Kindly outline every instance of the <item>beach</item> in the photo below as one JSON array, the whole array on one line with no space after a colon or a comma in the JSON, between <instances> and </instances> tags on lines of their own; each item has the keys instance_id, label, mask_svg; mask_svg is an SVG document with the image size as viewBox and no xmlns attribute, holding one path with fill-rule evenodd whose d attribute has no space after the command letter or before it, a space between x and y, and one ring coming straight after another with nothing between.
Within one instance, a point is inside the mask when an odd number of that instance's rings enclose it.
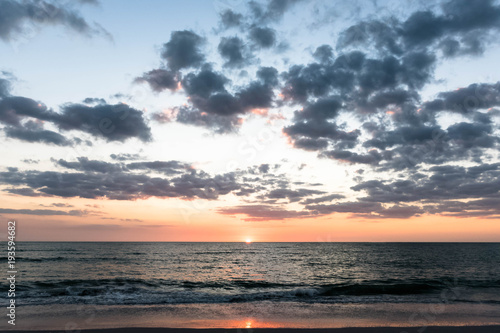
<instances>
[{"instance_id":1,"label":"beach","mask_svg":"<svg viewBox=\"0 0 500 333\"><path fill-rule=\"evenodd\" d=\"M231 329L191 329L169 328L126 328L104 329L84 330L80 332L88 333L161 333L173 333L177 332L182 333L221 333L234 332L277 333L293 332L296 333L381 333L409 333L413 332L442 333L491 333L500 332L500 326L479 326L441 327L431 326L422 331L418 328L410 327L373 327L357 328L353 327L347 328L321 329L292 329L288 328L268 329L243 329L239 330ZM49 331L52 332L63 332L67 333L68 331L63 330L61 331ZM19 332L33 332L31 331L16 331Z\"/></svg>"},{"instance_id":2,"label":"beach","mask_svg":"<svg viewBox=\"0 0 500 333\"><path fill-rule=\"evenodd\" d=\"M15 330L38 331L64 331L69 332L107 330L121 330L126 327L151 331L168 328L207 330L227 330L241 332L293 329L299 332L329 330L334 329L340 332L344 329L353 327L378 329L372 332L383 332L383 327L392 327L390 332L427 332L428 327L438 327L429 332L467 332L465 327L500 327L500 306L488 304L449 304L439 308L434 304L315 304L263 302L233 304L189 304L142 306L55 305L19 307ZM3 321L0 325L0 330L13 329ZM448 331L446 327L459 327L454 330Z\"/></svg>"}]
</instances>

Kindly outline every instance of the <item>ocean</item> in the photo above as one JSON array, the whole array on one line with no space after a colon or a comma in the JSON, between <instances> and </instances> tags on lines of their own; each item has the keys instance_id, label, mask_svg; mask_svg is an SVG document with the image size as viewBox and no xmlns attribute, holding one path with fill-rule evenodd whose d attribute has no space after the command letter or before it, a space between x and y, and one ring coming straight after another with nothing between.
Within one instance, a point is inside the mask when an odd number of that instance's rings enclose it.
<instances>
[{"instance_id":1,"label":"ocean","mask_svg":"<svg viewBox=\"0 0 500 333\"><path fill-rule=\"evenodd\" d=\"M134 304L228 303L261 301L318 303L443 302L443 291L450 290L448 302L500 303L500 244L481 243L243 243L126 243L25 242L18 245L17 255L18 279L18 305L75 304L121 305ZM2 290L8 286L2 281Z\"/></svg>"}]
</instances>

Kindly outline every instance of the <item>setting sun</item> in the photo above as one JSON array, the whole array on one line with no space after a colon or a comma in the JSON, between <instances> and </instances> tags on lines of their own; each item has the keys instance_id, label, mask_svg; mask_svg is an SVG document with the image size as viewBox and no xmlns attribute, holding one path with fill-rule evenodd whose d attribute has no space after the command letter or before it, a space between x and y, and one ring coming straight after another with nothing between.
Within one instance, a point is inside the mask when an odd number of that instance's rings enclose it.
<instances>
[{"instance_id":1,"label":"setting sun","mask_svg":"<svg viewBox=\"0 0 500 333\"><path fill-rule=\"evenodd\" d=\"M248 244L252 243L252 240L248 238L249 239L247 239L244 241Z\"/></svg>"}]
</instances>

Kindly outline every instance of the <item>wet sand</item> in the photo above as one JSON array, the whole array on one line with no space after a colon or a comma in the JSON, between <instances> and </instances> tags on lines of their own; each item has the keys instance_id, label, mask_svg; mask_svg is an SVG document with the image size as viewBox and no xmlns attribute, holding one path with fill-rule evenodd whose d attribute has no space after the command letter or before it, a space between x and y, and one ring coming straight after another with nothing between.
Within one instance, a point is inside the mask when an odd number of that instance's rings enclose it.
<instances>
[{"instance_id":1,"label":"wet sand","mask_svg":"<svg viewBox=\"0 0 500 333\"><path fill-rule=\"evenodd\" d=\"M249 328L237 329L197 329L153 328L126 328L104 329L95 329L78 331L84 333L173 333L224 333L235 332L242 333L246 332L251 333L283 333L287 332L300 333L386 333L474 333L493 333L500 332L500 326L462 326L458 327L432 326L423 328L421 327L380 327L350 328L314 329L277 328L269 328L253 329ZM40 332L50 332L67 333L72 331L65 330L60 331L37 331ZM15 331L30 333L34 331Z\"/></svg>"}]
</instances>

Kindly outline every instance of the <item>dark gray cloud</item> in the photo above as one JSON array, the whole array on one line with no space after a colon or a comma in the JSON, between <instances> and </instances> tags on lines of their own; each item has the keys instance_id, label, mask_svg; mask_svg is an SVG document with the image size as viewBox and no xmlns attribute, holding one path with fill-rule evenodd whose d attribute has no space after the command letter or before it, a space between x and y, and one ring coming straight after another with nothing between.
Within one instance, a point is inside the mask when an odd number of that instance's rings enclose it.
<instances>
[{"instance_id":1,"label":"dark gray cloud","mask_svg":"<svg viewBox=\"0 0 500 333\"><path fill-rule=\"evenodd\" d=\"M297 121L301 121L305 120L310 121L319 121L323 120L334 119L338 115L339 111L342 107L342 101L338 98L329 98L320 99L306 106L303 110L299 111L295 111L294 118Z\"/></svg>"},{"instance_id":2,"label":"dark gray cloud","mask_svg":"<svg viewBox=\"0 0 500 333\"><path fill-rule=\"evenodd\" d=\"M219 21L220 30L225 30L233 28L239 28L242 30L248 30L249 27L260 26L264 24L276 24L283 18L284 14L302 0L270 0L263 3L262 2L252 1L247 2L248 12L244 15L231 9L224 9L219 15L220 20Z\"/></svg>"},{"instance_id":3,"label":"dark gray cloud","mask_svg":"<svg viewBox=\"0 0 500 333\"><path fill-rule=\"evenodd\" d=\"M109 141L124 141L130 138L137 138L145 142L151 140L151 132L143 117L143 112L120 103L113 105L108 104L104 105L89 106L81 104L66 104L61 107L62 112L55 117L53 121L61 130L76 130L86 132L95 136L104 138Z\"/></svg>"},{"instance_id":4,"label":"dark gray cloud","mask_svg":"<svg viewBox=\"0 0 500 333\"><path fill-rule=\"evenodd\" d=\"M499 142L499 138L495 136L490 135L493 129L491 125L461 122L450 126L447 130L447 134L449 138L465 148L479 147L486 148L493 148L495 144Z\"/></svg>"},{"instance_id":5,"label":"dark gray cloud","mask_svg":"<svg viewBox=\"0 0 500 333\"><path fill-rule=\"evenodd\" d=\"M202 70L197 73L190 73L185 76L182 82L184 89L189 96L196 96L202 98L207 98L211 95L215 93L219 93L226 92L225 86L229 81L223 74L213 71L209 66L205 66Z\"/></svg>"},{"instance_id":6,"label":"dark gray cloud","mask_svg":"<svg viewBox=\"0 0 500 333\"><path fill-rule=\"evenodd\" d=\"M243 15L239 13L235 13L235 12L229 9L227 9L219 14L220 18L220 22L223 29L227 29L236 27L240 27L243 23Z\"/></svg>"},{"instance_id":7,"label":"dark gray cloud","mask_svg":"<svg viewBox=\"0 0 500 333\"><path fill-rule=\"evenodd\" d=\"M220 54L225 61L224 66L229 67L243 67L248 60L245 55L247 52L245 49L244 41L237 37L223 37L220 42L218 46L218 50Z\"/></svg>"},{"instance_id":8,"label":"dark gray cloud","mask_svg":"<svg viewBox=\"0 0 500 333\"><path fill-rule=\"evenodd\" d=\"M86 216L89 212L85 210L77 210L63 211L59 210L41 209L18 209L0 208L0 214L5 214L18 215L16 214L25 215L51 216L56 216L60 215L67 216Z\"/></svg>"},{"instance_id":9,"label":"dark gray cloud","mask_svg":"<svg viewBox=\"0 0 500 333\"><path fill-rule=\"evenodd\" d=\"M257 46L261 48L268 48L273 47L276 43L276 33L273 29L265 27L253 27L250 31L249 36L250 40Z\"/></svg>"},{"instance_id":10,"label":"dark gray cloud","mask_svg":"<svg viewBox=\"0 0 500 333\"><path fill-rule=\"evenodd\" d=\"M223 74L216 72L208 65L204 65L199 72L186 75L182 82L185 92L188 94L192 107L184 107L174 108L177 113L175 119L179 122L208 128L217 133L227 133L236 131L241 122L241 116L252 111L254 109L266 109L272 107L274 102L274 86L278 80L278 74L276 69L272 67L260 67L256 74L257 79L242 87L239 87L233 94L225 88L229 81Z\"/></svg>"},{"instance_id":11,"label":"dark gray cloud","mask_svg":"<svg viewBox=\"0 0 500 333\"><path fill-rule=\"evenodd\" d=\"M112 154L110 155L111 159L118 161L122 161L137 160L144 159L138 154L125 153L122 153L118 154Z\"/></svg>"},{"instance_id":12,"label":"dark gray cloud","mask_svg":"<svg viewBox=\"0 0 500 333\"><path fill-rule=\"evenodd\" d=\"M40 161L39 160L29 159L23 159L22 162L29 164L38 164Z\"/></svg>"},{"instance_id":13,"label":"dark gray cloud","mask_svg":"<svg viewBox=\"0 0 500 333\"><path fill-rule=\"evenodd\" d=\"M7 137L16 139L27 142L35 143L39 143L52 144L60 146L69 146L73 145L73 142L62 135L56 132L48 130L37 128L36 129L28 127L8 127L4 129L5 134Z\"/></svg>"},{"instance_id":14,"label":"dark gray cloud","mask_svg":"<svg viewBox=\"0 0 500 333\"><path fill-rule=\"evenodd\" d=\"M115 200L130 200L143 199L151 197L191 199L196 198L212 200L229 193L247 196L253 193L263 194L267 191L278 186L283 188L288 182L284 180L285 175L278 175L256 174L257 166L248 170L244 170L211 176L206 172L194 169L191 165L177 161L154 161L123 163L114 163L89 159L81 156L75 161L53 160L55 164L72 172L40 171L33 170L21 171L16 168L9 168L4 172L0 172L0 183L11 187L4 190L10 193L25 196L43 196L76 197L93 199L104 198ZM247 175L254 175L251 180ZM312 195L304 192L304 196Z\"/></svg>"},{"instance_id":15,"label":"dark gray cloud","mask_svg":"<svg viewBox=\"0 0 500 333\"><path fill-rule=\"evenodd\" d=\"M422 103L418 92L433 79L435 66L440 55L436 51L440 47L447 50L445 56L464 54L479 54L486 44L491 42L489 36L500 28L500 6L488 0L471 3L460 0L443 3L441 13L426 11L415 12L402 22L393 17L383 21L374 20L357 23L342 32L337 44L339 55L334 59L332 47L325 45L319 46L313 55L317 62L304 65L294 65L282 74L283 86L282 94L288 103L302 105L304 110L296 112L292 124L284 128L296 148L319 152L319 156L348 162L377 166L379 171L412 167L424 163L438 164L459 160L471 160L479 162L485 153L482 149L493 148L499 143L491 123L491 114L479 110L499 106L499 84L473 84L466 88L439 94L437 99ZM471 120L442 129L437 124L437 116L440 111L450 111L465 115ZM343 113L356 115L366 126L351 132L344 131L337 123L337 118ZM321 107L330 101L337 100L338 106ZM357 140L364 134L372 137L362 142ZM371 127L374 121L379 124Z\"/></svg>"},{"instance_id":16,"label":"dark gray cloud","mask_svg":"<svg viewBox=\"0 0 500 333\"><path fill-rule=\"evenodd\" d=\"M492 159L500 141L494 108L500 104L499 84L479 83L457 90L439 93L434 100L422 102L419 93L424 86L433 80L435 66L440 55L429 46L449 44L447 57L462 54L479 54L488 39L483 37L499 28L493 19L482 25L465 15L471 21L462 28L450 27L447 35L460 40L458 44L444 40L446 34L426 28L426 24L434 24L440 20L449 21L458 20L454 15L420 14L411 16L404 27L396 21L378 22L365 22L349 28L343 33L338 45L339 56L334 58L332 49L325 44L313 53L316 62L305 65L293 65L282 76L285 102L302 105L302 110L296 111L291 124L282 129L296 148L317 152L319 156L353 164L369 165L379 180L363 180L365 175L354 177L359 184L351 189L360 194L367 194L354 201L323 204L320 197L307 198L301 203L306 205L305 209L317 214L346 213L365 218L407 218L424 214L440 214L454 216L495 216L499 211L492 206L498 196L496 173L487 169L479 176L472 176L472 169L455 170L448 164L467 161L482 165ZM364 125L352 131L346 131L338 119L343 115L355 116ZM466 118L443 127L438 119L447 112L456 113ZM454 6L464 11L464 2L447 3L445 12L451 13ZM474 39L467 34L481 28L485 34ZM476 6L488 9L492 2L484 1ZM365 51L350 51L355 46L363 46ZM487 13L475 8L481 16ZM392 177L395 172L399 173L396 180Z\"/></svg>"},{"instance_id":17,"label":"dark gray cloud","mask_svg":"<svg viewBox=\"0 0 500 333\"><path fill-rule=\"evenodd\" d=\"M53 203L49 205L40 204L40 206L45 207L52 207L65 208L69 208L74 207L73 205L64 203Z\"/></svg>"},{"instance_id":18,"label":"dark gray cloud","mask_svg":"<svg viewBox=\"0 0 500 333\"><path fill-rule=\"evenodd\" d=\"M258 79L259 79L265 84L272 87L276 87L279 83L278 74L278 70L273 67L260 67L257 72L256 74Z\"/></svg>"},{"instance_id":19,"label":"dark gray cloud","mask_svg":"<svg viewBox=\"0 0 500 333\"><path fill-rule=\"evenodd\" d=\"M305 199L323 195L318 202L326 200L324 196L325 192L316 189L312 190L303 187L295 188L296 184L291 184L286 175L278 172L280 165L257 165L250 168L212 176L201 170L196 170L188 164L177 161L155 161L120 163L91 160L82 156L75 161L53 160L55 164L67 170L61 171L41 171L33 170L21 171L14 167L0 173L0 184L8 186L3 191L13 194L33 197L37 196L78 197L91 199L132 200L150 198L148 197L214 200L231 193L241 197L246 197L248 202L268 203L261 210L255 211L255 215L247 214L251 218L262 219L266 216L279 219L312 215L309 211L293 212L275 206L278 200L286 200L286 202L298 202ZM332 199L341 197L335 194ZM229 213L231 208L224 212ZM300 183L299 186L308 184Z\"/></svg>"},{"instance_id":20,"label":"dark gray cloud","mask_svg":"<svg viewBox=\"0 0 500 333\"><path fill-rule=\"evenodd\" d=\"M108 173L119 172L123 170L123 166L119 164L110 163L102 161L90 160L85 157L79 157L76 162L69 162L63 159L55 160L54 161L56 164L65 168L70 169L87 172Z\"/></svg>"},{"instance_id":21,"label":"dark gray cloud","mask_svg":"<svg viewBox=\"0 0 500 333\"><path fill-rule=\"evenodd\" d=\"M13 126L21 126L21 121L27 117L45 121L50 121L56 118L57 114L51 110L47 109L44 105L34 100L28 98L15 96L7 96L0 99L0 122Z\"/></svg>"},{"instance_id":22,"label":"dark gray cloud","mask_svg":"<svg viewBox=\"0 0 500 333\"><path fill-rule=\"evenodd\" d=\"M16 194L29 195L39 194L44 196L77 197L92 199L105 198L116 200L129 200L144 199L149 197L172 198L176 197L188 199L192 198L215 199L220 195L226 194L239 187L230 177L221 176L212 178L207 175L194 172L171 179L150 176L142 174L119 172L108 173L90 172L83 173L53 172L27 171L25 172L6 172L0 173L0 178L3 183L20 186L26 186L31 189L32 194L24 190L26 194L17 192ZM10 194L14 192L9 190Z\"/></svg>"},{"instance_id":23,"label":"dark gray cloud","mask_svg":"<svg viewBox=\"0 0 500 333\"><path fill-rule=\"evenodd\" d=\"M351 131L347 132L338 127L334 122L328 120L333 119L337 116L342 106L341 102L336 98L327 98L325 99L320 99L313 103L307 104L303 110L295 112L293 124L284 128L283 132L291 138L295 147L307 150L321 150L327 148L330 144L339 148L353 147L356 143L360 134L360 130Z\"/></svg>"},{"instance_id":24,"label":"dark gray cloud","mask_svg":"<svg viewBox=\"0 0 500 333\"><path fill-rule=\"evenodd\" d=\"M323 194L326 192L316 190L312 190L303 188L294 190L287 188L279 188L277 189L273 189L263 196L270 199L286 199L290 202L295 202L301 200L306 197L319 194Z\"/></svg>"},{"instance_id":25,"label":"dark gray cloud","mask_svg":"<svg viewBox=\"0 0 500 333\"><path fill-rule=\"evenodd\" d=\"M90 24L71 6L67 4L37 0L13 1L15 0L0 0L0 38L5 41L9 41L26 32L28 25L33 25L39 27L54 25L61 25L67 27L76 32L89 36L98 34L110 37L109 33L100 26L96 24Z\"/></svg>"},{"instance_id":26,"label":"dark gray cloud","mask_svg":"<svg viewBox=\"0 0 500 333\"><path fill-rule=\"evenodd\" d=\"M78 157L77 161L71 162L62 159L54 160L55 164L65 168L80 171L87 173L111 173L135 170L162 173L166 175L172 175L184 173L194 169L188 164L177 161L152 161L142 162L120 163L116 163L94 160L90 160L85 157ZM131 159L128 157L120 158L115 155L115 160L125 161Z\"/></svg>"},{"instance_id":27,"label":"dark gray cloud","mask_svg":"<svg viewBox=\"0 0 500 333\"><path fill-rule=\"evenodd\" d=\"M1 78L0 76L0 98L7 96L10 92L10 81L4 78ZM0 73L5 74L4 72L0 72Z\"/></svg>"},{"instance_id":28,"label":"dark gray cloud","mask_svg":"<svg viewBox=\"0 0 500 333\"><path fill-rule=\"evenodd\" d=\"M338 149L339 150L334 150L326 151L322 152L319 156L321 157L325 157L353 164L362 164L377 165L383 160L383 156L379 152L375 150L371 150L364 154L362 154L346 150L342 150Z\"/></svg>"},{"instance_id":29,"label":"dark gray cloud","mask_svg":"<svg viewBox=\"0 0 500 333\"><path fill-rule=\"evenodd\" d=\"M242 205L240 206L221 208L216 211L223 215L228 215L232 216L241 215L247 216L243 218L246 221L258 221L281 220L291 218L303 218L313 216L310 212L304 211L295 211L277 207L272 205Z\"/></svg>"},{"instance_id":30,"label":"dark gray cloud","mask_svg":"<svg viewBox=\"0 0 500 333\"><path fill-rule=\"evenodd\" d=\"M418 11L412 14L403 22L394 17L384 22L377 20L366 21L355 24L344 31L337 46L341 48L372 45L377 50L399 55L438 46L446 57L461 55L480 54L484 51L485 45L491 40L491 36L500 29L500 6L492 0L484 0L472 2L463 0L456 0L444 2L439 13L430 10Z\"/></svg>"},{"instance_id":31,"label":"dark gray cloud","mask_svg":"<svg viewBox=\"0 0 500 333\"><path fill-rule=\"evenodd\" d=\"M154 171L168 175L172 175L179 174L194 170L191 165L177 161L149 161L147 162L135 162L126 164L126 169L131 170L141 170Z\"/></svg>"},{"instance_id":32,"label":"dark gray cloud","mask_svg":"<svg viewBox=\"0 0 500 333\"><path fill-rule=\"evenodd\" d=\"M0 122L8 126L3 129L7 136L29 142L38 142L66 146L82 142L79 138L71 140L56 132L44 129L43 122L50 122L61 130L66 131L74 130L89 133L96 137L101 137L111 141L124 141L130 138L137 138L143 141L151 141L151 132L143 117L143 113L124 104L109 105L100 103L92 106L81 104L63 104L59 113L49 109L41 103L32 99L24 97L6 95L0 97Z\"/></svg>"},{"instance_id":33,"label":"dark gray cloud","mask_svg":"<svg viewBox=\"0 0 500 333\"><path fill-rule=\"evenodd\" d=\"M155 69L150 71L143 74L142 76L135 79L135 82L147 82L153 91L160 92L166 89L173 91L178 89L179 78L179 74L166 69Z\"/></svg>"},{"instance_id":34,"label":"dark gray cloud","mask_svg":"<svg viewBox=\"0 0 500 333\"><path fill-rule=\"evenodd\" d=\"M433 113L441 111L448 111L463 114L470 114L479 109L485 109L494 107L500 105L500 81L494 84L482 83L475 83L463 88L452 91L442 92L438 94L438 98L424 103L422 107L423 111L433 114Z\"/></svg>"},{"instance_id":35,"label":"dark gray cloud","mask_svg":"<svg viewBox=\"0 0 500 333\"><path fill-rule=\"evenodd\" d=\"M490 197L494 197L498 196L500 190L499 183L499 163L493 164L485 164L475 167L468 168L456 166L436 166L429 168L427 175L423 174L412 175L405 180L389 181L367 181L354 186L352 190L359 191L365 191L369 196L363 200L389 203L425 201L434 202L445 200L468 199Z\"/></svg>"},{"instance_id":36,"label":"dark gray cloud","mask_svg":"<svg viewBox=\"0 0 500 333\"><path fill-rule=\"evenodd\" d=\"M204 112L200 112L199 110L187 107L180 107L177 114L176 119L180 123L192 125L207 128L216 133L221 134L234 132L240 124L240 119L237 115L227 116L223 116L215 114L211 114Z\"/></svg>"},{"instance_id":37,"label":"dark gray cloud","mask_svg":"<svg viewBox=\"0 0 500 333\"><path fill-rule=\"evenodd\" d=\"M331 194L323 196L314 198L309 198L302 201L301 204L305 205L316 204L324 202L328 202L345 198L345 196L340 194Z\"/></svg>"},{"instance_id":38,"label":"dark gray cloud","mask_svg":"<svg viewBox=\"0 0 500 333\"><path fill-rule=\"evenodd\" d=\"M258 168L258 170L262 173L268 173L270 168L269 164L261 164Z\"/></svg>"},{"instance_id":39,"label":"dark gray cloud","mask_svg":"<svg viewBox=\"0 0 500 333\"><path fill-rule=\"evenodd\" d=\"M314 51L313 56L318 62L323 63L327 63L333 60L334 55L333 50L331 46L325 44L320 46L316 48L315 53Z\"/></svg>"},{"instance_id":40,"label":"dark gray cloud","mask_svg":"<svg viewBox=\"0 0 500 333\"><path fill-rule=\"evenodd\" d=\"M306 65L295 65L283 74L284 88L282 92L286 99L294 102L303 103L309 99L323 97L333 93L342 95L345 100L354 102L358 104L365 104L370 94L383 90L395 90L405 86L410 92L415 89L419 89L431 80L436 59L433 55L423 51L407 53L403 58L397 58L391 55L384 56L380 58L369 58L362 52L356 51L341 55L332 62L313 63Z\"/></svg>"},{"instance_id":41,"label":"dark gray cloud","mask_svg":"<svg viewBox=\"0 0 500 333\"><path fill-rule=\"evenodd\" d=\"M175 72L185 68L196 67L202 64L205 58L205 57L201 50L201 46L206 41L201 37L192 31L185 30L181 31L176 31L172 32L169 42L165 43L161 55L162 59L164 59L169 69Z\"/></svg>"},{"instance_id":42,"label":"dark gray cloud","mask_svg":"<svg viewBox=\"0 0 500 333\"><path fill-rule=\"evenodd\" d=\"M106 104L106 100L102 98L101 98L87 97L89 98L85 98L82 102L85 104Z\"/></svg>"},{"instance_id":43,"label":"dark gray cloud","mask_svg":"<svg viewBox=\"0 0 500 333\"><path fill-rule=\"evenodd\" d=\"M250 1L249 4L252 16L252 20L256 23L263 23L276 22L280 21L284 14L289 10L296 4L302 0L271 0L266 2L265 1L265 5L254 1Z\"/></svg>"},{"instance_id":44,"label":"dark gray cloud","mask_svg":"<svg viewBox=\"0 0 500 333\"><path fill-rule=\"evenodd\" d=\"M309 205L305 208L317 214L346 213L351 213L351 216L373 219L384 219L388 218L399 219L406 219L414 216L418 216L424 214L425 210L417 206L409 205L396 205L385 207L379 203L373 202L368 202L359 201L355 202L349 202L326 205Z\"/></svg>"},{"instance_id":45,"label":"dark gray cloud","mask_svg":"<svg viewBox=\"0 0 500 333\"><path fill-rule=\"evenodd\" d=\"M379 171L412 167L423 163L442 164L448 161L469 160L480 162L485 148L495 148L499 141L492 125L493 110L483 111L499 105L499 84L473 84L465 88L438 94L438 99L421 103L418 91L432 76L435 57L427 53L410 52L399 59L392 56L385 56L381 59L368 59L357 52L355 57L350 56L341 61L339 56L334 62L310 64L306 66L293 66L284 76L285 81L283 93L290 101L304 105L302 111L296 111L292 124L284 128L284 133L290 136L295 147L306 150L319 152L319 156L355 163L368 164L381 167ZM336 119L342 113L355 113L365 124L358 130L347 132L336 126ZM436 124L438 113L446 111L459 113L469 118L469 122L458 123L443 129ZM328 73L343 72L350 84L341 88L332 83ZM371 137L362 142L357 140L363 133ZM379 113L377 126L370 118ZM395 129L386 129L389 123ZM344 60L352 58L356 61Z\"/></svg>"}]
</instances>

